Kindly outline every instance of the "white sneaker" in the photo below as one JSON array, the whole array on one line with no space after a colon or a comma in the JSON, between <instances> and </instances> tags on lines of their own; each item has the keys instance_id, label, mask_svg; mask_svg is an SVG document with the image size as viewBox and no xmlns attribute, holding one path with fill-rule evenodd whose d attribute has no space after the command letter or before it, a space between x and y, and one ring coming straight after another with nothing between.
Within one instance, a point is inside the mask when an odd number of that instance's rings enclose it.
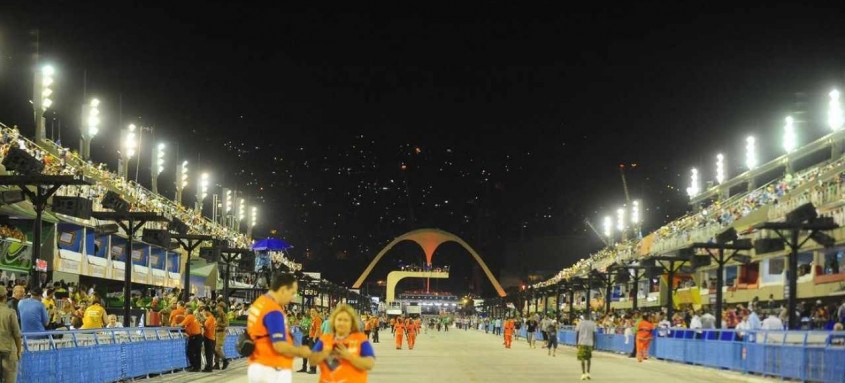
<instances>
[{"instance_id":1,"label":"white sneaker","mask_svg":"<svg viewBox=\"0 0 845 383\"><path fill-rule=\"evenodd\" d=\"M587 374L582 374L581 376L581 380L586 380L587 378Z\"/></svg>"}]
</instances>

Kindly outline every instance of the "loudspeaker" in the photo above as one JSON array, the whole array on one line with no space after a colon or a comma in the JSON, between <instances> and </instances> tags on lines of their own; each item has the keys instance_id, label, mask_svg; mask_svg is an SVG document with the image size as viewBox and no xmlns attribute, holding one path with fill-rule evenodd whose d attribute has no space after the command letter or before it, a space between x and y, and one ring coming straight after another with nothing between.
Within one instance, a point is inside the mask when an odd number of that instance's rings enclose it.
<instances>
[{"instance_id":1,"label":"loudspeaker","mask_svg":"<svg viewBox=\"0 0 845 383\"><path fill-rule=\"evenodd\" d=\"M656 261L653 259L644 259L639 262L640 266L645 267L656 267Z\"/></svg>"},{"instance_id":2,"label":"loudspeaker","mask_svg":"<svg viewBox=\"0 0 845 383\"><path fill-rule=\"evenodd\" d=\"M687 259L691 258L695 256L695 249L691 248L683 248L679 250L678 249L677 257L685 259Z\"/></svg>"},{"instance_id":3,"label":"loudspeaker","mask_svg":"<svg viewBox=\"0 0 845 383\"><path fill-rule=\"evenodd\" d=\"M118 232L119 228L120 227L116 224L103 224L105 225L100 225L96 227L95 228L95 234L100 236L113 234Z\"/></svg>"},{"instance_id":4,"label":"loudspeaker","mask_svg":"<svg viewBox=\"0 0 845 383\"><path fill-rule=\"evenodd\" d=\"M25 196L22 191L18 190L10 190L8 191L4 191L0 192L0 203L5 204L13 204L25 201Z\"/></svg>"},{"instance_id":5,"label":"loudspeaker","mask_svg":"<svg viewBox=\"0 0 845 383\"><path fill-rule=\"evenodd\" d=\"M627 269L622 269L616 276L616 282L619 283L627 283L630 279L630 275Z\"/></svg>"},{"instance_id":6,"label":"loudspeaker","mask_svg":"<svg viewBox=\"0 0 845 383\"><path fill-rule=\"evenodd\" d=\"M45 166L42 162L38 160L25 150L12 146L8 151L2 162L3 166L9 171L13 171L21 175L34 175L42 173Z\"/></svg>"},{"instance_id":7,"label":"loudspeaker","mask_svg":"<svg viewBox=\"0 0 845 383\"><path fill-rule=\"evenodd\" d=\"M732 227L731 227L715 236L716 242L722 244L736 240L738 237L736 230Z\"/></svg>"},{"instance_id":8,"label":"loudspeaker","mask_svg":"<svg viewBox=\"0 0 845 383\"><path fill-rule=\"evenodd\" d=\"M188 233L188 226L183 222L177 218L174 217L168 224L168 230L174 231L175 232L181 235L184 235Z\"/></svg>"},{"instance_id":9,"label":"loudspeaker","mask_svg":"<svg viewBox=\"0 0 845 383\"><path fill-rule=\"evenodd\" d=\"M756 254L763 254L772 252L781 251L785 249L785 245L782 239L778 238L762 238L764 239L759 239L754 242L754 247Z\"/></svg>"},{"instance_id":10,"label":"loudspeaker","mask_svg":"<svg viewBox=\"0 0 845 383\"><path fill-rule=\"evenodd\" d=\"M684 265L679 268L679 272L681 273L688 274L692 274L695 270L692 266Z\"/></svg>"},{"instance_id":11,"label":"loudspeaker","mask_svg":"<svg viewBox=\"0 0 845 383\"><path fill-rule=\"evenodd\" d=\"M108 191L101 201L101 205L105 208L123 212L128 211L131 205L126 201L118 194L112 191Z\"/></svg>"},{"instance_id":12,"label":"loudspeaker","mask_svg":"<svg viewBox=\"0 0 845 383\"><path fill-rule=\"evenodd\" d=\"M807 203L802 205L790 212L786 214L786 222L797 223L806 222L815 219L818 215L816 209L812 203Z\"/></svg>"},{"instance_id":13,"label":"loudspeaker","mask_svg":"<svg viewBox=\"0 0 845 383\"><path fill-rule=\"evenodd\" d=\"M206 260L208 262L218 262L220 257L220 248L216 247L201 247L199 257Z\"/></svg>"},{"instance_id":14,"label":"loudspeaker","mask_svg":"<svg viewBox=\"0 0 845 383\"><path fill-rule=\"evenodd\" d=\"M646 268L645 273L646 277L650 279L654 279L659 277L662 273L662 268L655 267L651 267L647 269Z\"/></svg>"},{"instance_id":15,"label":"loudspeaker","mask_svg":"<svg viewBox=\"0 0 845 383\"><path fill-rule=\"evenodd\" d=\"M747 264L751 262L751 256L745 255L735 255L731 258L736 262L744 264Z\"/></svg>"},{"instance_id":16,"label":"loudspeaker","mask_svg":"<svg viewBox=\"0 0 845 383\"><path fill-rule=\"evenodd\" d=\"M747 248L749 249L753 247L751 239L738 239L733 241L733 244L738 247L743 248Z\"/></svg>"},{"instance_id":17,"label":"loudspeaker","mask_svg":"<svg viewBox=\"0 0 845 383\"><path fill-rule=\"evenodd\" d=\"M709 255L707 256L696 256L692 257L691 262L691 266L694 268L698 268L711 265L712 259Z\"/></svg>"},{"instance_id":18,"label":"loudspeaker","mask_svg":"<svg viewBox=\"0 0 845 383\"><path fill-rule=\"evenodd\" d=\"M55 196L52 200L52 210L54 213L58 213L82 219L90 219L92 212L92 201L81 197Z\"/></svg>"},{"instance_id":19,"label":"loudspeaker","mask_svg":"<svg viewBox=\"0 0 845 383\"><path fill-rule=\"evenodd\" d=\"M144 228L142 235L142 241L149 244L165 247L169 246L171 241L170 234L167 230L157 229L148 229Z\"/></svg>"}]
</instances>

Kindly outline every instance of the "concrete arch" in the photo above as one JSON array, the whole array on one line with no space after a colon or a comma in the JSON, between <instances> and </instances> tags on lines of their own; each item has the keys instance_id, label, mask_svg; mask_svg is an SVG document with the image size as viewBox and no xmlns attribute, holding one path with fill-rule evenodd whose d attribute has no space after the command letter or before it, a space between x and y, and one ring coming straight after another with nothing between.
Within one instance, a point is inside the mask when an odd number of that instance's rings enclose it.
<instances>
[{"instance_id":1,"label":"concrete arch","mask_svg":"<svg viewBox=\"0 0 845 383\"><path fill-rule=\"evenodd\" d=\"M507 295L499 283L480 256L475 250L459 237L453 234L437 229L427 228L425 229L418 229L404 234L396 238L383 248L371 262L354 284L352 288L360 288L366 278L383 256L397 244L404 241L411 241L417 243L424 251L426 258L426 263L430 265L432 257L436 249L442 244L448 242L454 242L466 249L483 270L501 298Z\"/></svg>"}]
</instances>

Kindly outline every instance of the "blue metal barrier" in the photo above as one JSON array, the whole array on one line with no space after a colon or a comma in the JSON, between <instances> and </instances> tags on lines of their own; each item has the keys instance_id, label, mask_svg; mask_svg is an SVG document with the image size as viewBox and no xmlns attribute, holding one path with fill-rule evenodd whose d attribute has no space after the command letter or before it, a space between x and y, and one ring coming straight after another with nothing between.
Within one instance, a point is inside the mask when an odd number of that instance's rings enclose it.
<instances>
[{"instance_id":1,"label":"blue metal barrier","mask_svg":"<svg viewBox=\"0 0 845 383\"><path fill-rule=\"evenodd\" d=\"M650 349L650 355L665 360L768 376L805 381L824 382L845 382L845 332L797 331L755 331L671 329L665 336L660 336L656 330ZM625 342L625 335L598 332L596 336L596 350L615 352L627 354L633 350L633 335ZM561 344L575 345L576 332L572 330L562 330L558 335Z\"/></svg>"},{"instance_id":2,"label":"blue metal barrier","mask_svg":"<svg viewBox=\"0 0 845 383\"><path fill-rule=\"evenodd\" d=\"M179 328L119 328L108 329L23 333L24 351L19 367L18 382L56 383L85 383L112 382L180 370L187 367L185 336ZM239 358L235 345L237 338L245 329L232 326L228 331L224 348L224 353L227 358Z\"/></svg>"}]
</instances>

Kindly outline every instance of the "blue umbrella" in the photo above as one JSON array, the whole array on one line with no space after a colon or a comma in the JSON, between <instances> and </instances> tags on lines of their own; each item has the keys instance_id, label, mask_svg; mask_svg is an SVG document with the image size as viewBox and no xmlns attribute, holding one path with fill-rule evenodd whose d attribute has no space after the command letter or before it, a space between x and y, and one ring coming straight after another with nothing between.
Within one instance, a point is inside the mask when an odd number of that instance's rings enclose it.
<instances>
[{"instance_id":1,"label":"blue umbrella","mask_svg":"<svg viewBox=\"0 0 845 383\"><path fill-rule=\"evenodd\" d=\"M267 239L260 240L256 242L252 245L252 250L257 251L283 251L292 248L293 246L283 240L274 238L265 238Z\"/></svg>"}]
</instances>

